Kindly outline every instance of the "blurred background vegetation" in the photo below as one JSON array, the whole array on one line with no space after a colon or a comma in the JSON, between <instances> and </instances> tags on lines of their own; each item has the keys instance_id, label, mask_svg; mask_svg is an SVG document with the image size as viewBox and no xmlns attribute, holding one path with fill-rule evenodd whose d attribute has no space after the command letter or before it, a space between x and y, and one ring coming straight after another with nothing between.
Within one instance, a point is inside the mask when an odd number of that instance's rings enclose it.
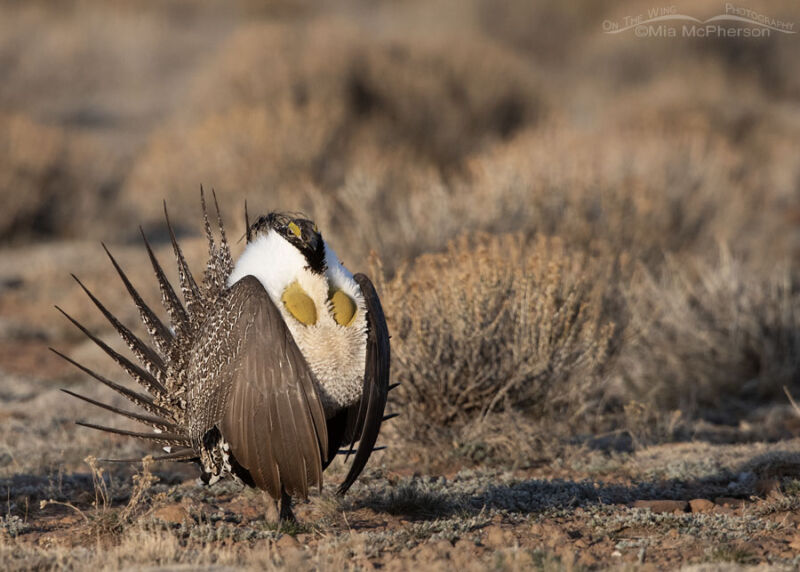
<instances>
[{"instance_id":1,"label":"blurred background vegetation","mask_svg":"<svg viewBox=\"0 0 800 572\"><path fill-rule=\"evenodd\" d=\"M198 186L216 189L233 239L243 235L243 200L252 213L295 209L313 217L350 269L371 271L382 291L393 337L394 378L404 384L393 395L401 435L466 451L517 456L549 439L622 431L636 444L709 435L709 427L731 427L739 438L794 436L800 429L782 388L800 395L800 62L796 34L746 39L637 38L633 33L604 35L601 22L647 12L652 2L485 0L382 2L61 0L0 2L0 329L6 440L13 445L37 418L36 454L14 462L14 468L84 455L87 446L67 423L83 406L65 403L55 389L86 380L41 351L48 343L114 372L50 307L57 303L113 340L110 330L68 277L74 271L131 325L137 317L97 242L106 241L151 301L159 299L139 242L138 224L165 250L162 199L166 199L196 269L203 263ZM794 2L769 2L762 11L800 26L800 6ZM701 19L719 13L719 1L685 3L678 8Z\"/></svg>"}]
</instances>

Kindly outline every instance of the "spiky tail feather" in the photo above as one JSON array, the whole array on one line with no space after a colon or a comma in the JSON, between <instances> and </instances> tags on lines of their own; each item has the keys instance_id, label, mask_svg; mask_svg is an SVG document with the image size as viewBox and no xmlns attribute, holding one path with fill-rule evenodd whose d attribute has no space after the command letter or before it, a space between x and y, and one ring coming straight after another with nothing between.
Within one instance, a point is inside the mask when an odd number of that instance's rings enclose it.
<instances>
[{"instance_id":1,"label":"spiky tail feather","mask_svg":"<svg viewBox=\"0 0 800 572\"><path fill-rule=\"evenodd\" d=\"M153 346L149 346L116 318L77 277L73 277L135 355L139 366L112 349L84 326L58 307L59 311L119 365L126 373L146 390L147 394L136 392L108 379L52 348L53 352L146 411L148 415L127 411L65 389L68 394L96 406L151 427L152 432L135 432L83 422L79 425L106 432L154 441L164 446L168 453L157 458L164 460L189 461L198 459L199 452L192 450L188 427L184 423L183 381L177 373L191 341L202 326L208 312L224 289L233 267L233 261L216 195L212 190L220 242L217 246L210 224L204 191L201 186L201 200L204 229L209 245L209 256L201 286L197 283L189 268L170 223L165 204L165 217L176 261L183 303L167 278L143 231L142 238L161 293L162 304L169 318L169 328L144 301L108 249L103 247L138 310Z\"/></svg>"}]
</instances>

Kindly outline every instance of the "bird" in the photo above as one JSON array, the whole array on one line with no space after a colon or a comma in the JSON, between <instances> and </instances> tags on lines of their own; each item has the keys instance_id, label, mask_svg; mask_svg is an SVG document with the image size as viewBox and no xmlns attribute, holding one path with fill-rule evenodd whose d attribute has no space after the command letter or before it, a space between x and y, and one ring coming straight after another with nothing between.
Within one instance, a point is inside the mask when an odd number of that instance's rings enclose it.
<instances>
[{"instance_id":1,"label":"bird","mask_svg":"<svg viewBox=\"0 0 800 572\"><path fill-rule=\"evenodd\" d=\"M176 262L181 297L167 278L141 226L142 241L157 281L168 324L147 304L105 244L101 245L135 305L149 337L149 344L132 332L73 274L74 279L131 350L135 360L122 356L64 310L55 307L147 391L135 391L100 374L53 348L49 349L145 412L131 411L64 389L67 394L150 427L147 431L134 431L77 420L78 425L105 432L143 439L162 445L163 452L152 459L195 463L200 469L202 482L210 484L228 476L268 493L281 522L293 521L292 498L308 499L309 489L322 489L322 474L337 454L345 454L349 469L337 492L343 496L362 472L375 447L382 423L394 416L385 414L390 378L390 340L385 317L375 286L365 274L353 274L345 267L313 221L300 214L271 212L250 222L245 202L246 246L234 264L216 194L212 190L217 230L213 233L203 188L199 195L208 246L208 258L201 281L194 277L178 242L164 201L165 220Z\"/></svg>"}]
</instances>

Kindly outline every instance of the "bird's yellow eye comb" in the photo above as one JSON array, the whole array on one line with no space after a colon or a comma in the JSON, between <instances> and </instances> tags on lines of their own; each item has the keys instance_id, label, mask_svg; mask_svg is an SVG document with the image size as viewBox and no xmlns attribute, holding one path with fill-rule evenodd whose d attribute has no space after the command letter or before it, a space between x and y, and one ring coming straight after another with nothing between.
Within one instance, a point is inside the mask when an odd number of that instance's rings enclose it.
<instances>
[{"instance_id":1,"label":"bird's yellow eye comb","mask_svg":"<svg viewBox=\"0 0 800 572\"><path fill-rule=\"evenodd\" d=\"M298 238L302 238L302 232L300 228L296 223L292 222L291 221L288 225L288 229Z\"/></svg>"}]
</instances>

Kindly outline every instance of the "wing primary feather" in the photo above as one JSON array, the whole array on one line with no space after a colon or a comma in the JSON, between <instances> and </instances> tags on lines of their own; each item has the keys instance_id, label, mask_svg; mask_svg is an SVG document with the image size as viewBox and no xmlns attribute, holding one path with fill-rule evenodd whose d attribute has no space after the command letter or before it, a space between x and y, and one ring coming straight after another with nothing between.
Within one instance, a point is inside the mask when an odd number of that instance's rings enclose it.
<instances>
[{"instance_id":1,"label":"wing primary feather","mask_svg":"<svg viewBox=\"0 0 800 572\"><path fill-rule=\"evenodd\" d=\"M391 391L398 387L398 386L402 384L400 382L397 382L390 384L387 389L387 391Z\"/></svg>"},{"instance_id":2,"label":"wing primary feather","mask_svg":"<svg viewBox=\"0 0 800 572\"><path fill-rule=\"evenodd\" d=\"M161 384L166 371L166 367L161 357L157 354L115 317L93 294L81 281L75 274L70 274L79 285L113 327L114 327L128 346L145 366L148 372L156 378Z\"/></svg>"},{"instance_id":3,"label":"wing primary feather","mask_svg":"<svg viewBox=\"0 0 800 572\"><path fill-rule=\"evenodd\" d=\"M79 369L123 396L136 405L141 407L150 413L170 418L172 415L168 410L155 403L151 397L128 389L106 378L51 347L51 351Z\"/></svg>"},{"instance_id":4,"label":"wing primary feather","mask_svg":"<svg viewBox=\"0 0 800 572\"><path fill-rule=\"evenodd\" d=\"M345 479L338 489L340 495L344 495L363 469L375 446L384 414L388 393L390 366L390 351L388 330L380 302L374 287L368 277L360 273L353 276L361 290L367 307L367 359L364 378L364 389L351 436L350 450L357 439L359 442L352 464Z\"/></svg>"},{"instance_id":5,"label":"wing primary feather","mask_svg":"<svg viewBox=\"0 0 800 572\"><path fill-rule=\"evenodd\" d=\"M154 377L146 371L129 360L111 348L68 314L56 305L56 309L60 312L97 345L130 375L135 380L153 394L166 394L166 388Z\"/></svg>"},{"instance_id":6,"label":"wing primary feather","mask_svg":"<svg viewBox=\"0 0 800 572\"><path fill-rule=\"evenodd\" d=\"M81 421L76 421L77 425L109 433L154 441L166 445L178 445L186 447L191 446L190 440L186 437L182 435L173 433L145 433L98 425Z\"/></svg>"},{"instance_id":7,"label":"wing primary feather","mask_svg":"<svg viewBox=\"0 0 800 572\"><path fill-rule=\"evenodd\" d=\"M110 252L106 245L102 244L105 251L133 300L140 314L141 319L147 329L154 343L159 351L164 355L169 355L172 349L174 337L167 327L163 323L155 314L151 308L146 304L132 284L125 273Z\"/></svg>"},{"instance_id":8,"label":"wing primary feather","mask_svg":"<svg viewBox=\"0 0 800 572\"><path fill-rule=\"evenodd\" d=\"M146 249L159 285L163 305L168 314L173 327L180 335L189 330L189 318L187 312L167 278L153 251L151 246L141 226L140 231Z\"/></svg>"},{"instance_id":9,"label":"wing primary feather","mask_svg":"<svg viewBox=\"0 0 800 572\"><path fill-rule=\"evenodd\" d=\"M369 394L369 388L367 388L365 396L363 393L356 413L354 425L352 425L350 442L347 448L355 453L356 450L355 445L359 439L361 431L363 428L363 421L365 417ZM349 454L345 457L345 462L349 462Z\"/></svg>"},{"instance_id":10,"label":"wing primary feather","mask_svg":"<svg viewBox=\"0 0 800 572\"><path fill-rule=\"evenodd\" d=\"M237 359L226 365L221 375L231 375L231 392L219 425L220 432L230 446L237 463L249 472L257 486L268 491L275 498L279 498L283 489L294 495L307 497L309 487L322 482L322 458L327 455L328 436L325 414L318 396L313 375L277 309L258 279L248 275L232 286L228 294L229 303L238 317L231 335L243 343Z\"/></svg>"},{"instance_id":11,"label":"wing primary feather","mask_svg":"<svg viewBox=\"0 0 800 572\"><path fill-rule=\"evenodd\" d=\"M74 392L70 390L61 388L61 391L67 394L96 406L148 425L163 431L172 432L178 431L179 427L158 417L130 412Z\"/></svg>"},{"instance_id":12,"label":"wing primary feather","mask_svg":"<svg viewBox=\"0 0 800 572\"><path fill-rule=\"evenodd\" d=\"M383 416L381 421L384 422L395 418L399 416L401 414L399 413L392 413Z\"/></svg>"},{"instance_id":13,"label":"wing primary feather","mask_svg":"<svg viewBox=\"0 0 800 572\"><path fill-rule=\"evenodd\" d=\"M305 441L298 433L293 413L295 410L287 391L281 391L276 395L275 404L275 410L280 428L280 432L285 436L294 439L291 443L284 439L277 439L278 454L283 463L278 463L281 470L281 485L292 495L307 498L308 490L307 475L300 466L302 458L307 454ZM319 457L319 451L316 451L317 457Z\"/></svg>"}]
</instances>

